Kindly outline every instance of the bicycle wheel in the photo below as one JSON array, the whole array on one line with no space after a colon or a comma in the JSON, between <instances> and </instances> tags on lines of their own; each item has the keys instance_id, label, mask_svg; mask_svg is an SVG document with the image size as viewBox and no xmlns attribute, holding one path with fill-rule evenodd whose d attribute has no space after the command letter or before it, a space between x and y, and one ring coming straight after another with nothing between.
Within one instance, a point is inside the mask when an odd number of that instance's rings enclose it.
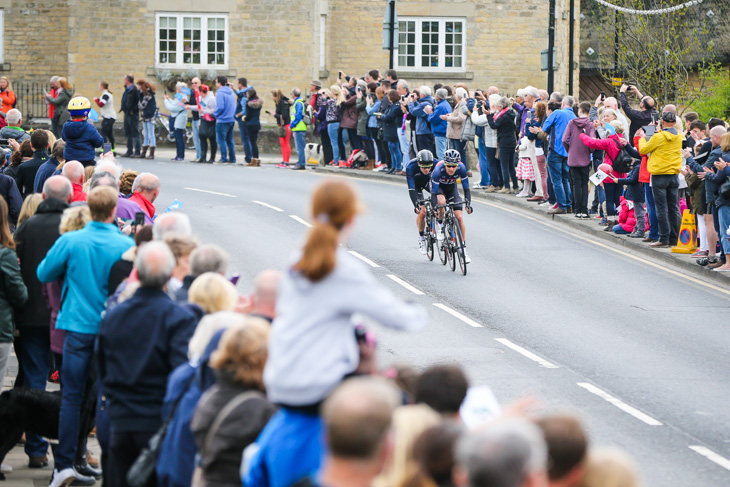
<instances>
[{"instance_id":1,"label":"bicycle wheel","mask_svg":"<svg viewBox=\"0 0 730 487\"><path fill-rule=\"evenodd\" d=\"M458 222L454 225L455 231L455 251L457 255L458 260L460 269L463 275L467 275L467 266L465 256L465 252L463 240L461 232L461 229Z\"/></svg>"},{"instance_id":2,"label":"bicycle wheel","mask_svg":"<svg viewBox=\"0 0 730 487\"><path fill-rule=\"evenodd\" d=\"M447 239L449 258L449 265L452 271L455 271L456 265L456 250L454 240L454 222L449 219L447 235Z\"/></svg>"},{"instance_id":3,"label":"bicycle wheel","mask_svg":"<svg viewBox=\"0 0 730 487\"><path fill-rule=\"evenodd\" d=\"M434 225L433 233L435 234L431 237L433 242L435 242L436 247L438 255L442 265L446 265L448 257L448 251L446 247L447 243L445 239L439 243L437 236L435 235L436 231Z\"/></svg>"},{"instance_id":4,"label":"bicycle wheel","mask_svg":"<svg viewBox=\"0 0 730 487\"><path fill-rule=\"evenodd\" d=\"M434 255L434 243L432 237L432 233L431 229L432 225L432 221L431 217L427 212L425 221L426 237L425 235L426 241L427 250L426 254L429 261L433 261Z\"/></svg>"}]
</instances>

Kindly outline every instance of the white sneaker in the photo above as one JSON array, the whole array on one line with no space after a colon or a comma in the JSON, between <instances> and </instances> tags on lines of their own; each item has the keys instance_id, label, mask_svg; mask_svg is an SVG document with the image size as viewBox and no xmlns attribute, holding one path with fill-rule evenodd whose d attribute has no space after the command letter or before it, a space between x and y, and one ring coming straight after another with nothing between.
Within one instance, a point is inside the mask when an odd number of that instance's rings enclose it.
<instances>
[{"instance_id":1,"label":"white sneaker","mask_svg":"<svg viewBox=\"0 0 730 487\"><path fill-rule=\"evenodd\" d=\"M419 236L419 238L418 243L420 252L424 255L427 253L426 242L426 240L424 236Z\"/></svg>"},{"instance_id":2,"label":"white sneaker","mask_svg":"<svg viewBox=\"0 0 730 487\"><path fill-rule=\"evenodd\" d=\"M0 467L0 472L5 473L11 473L13 470L12 466L4 464L1 464Z\"/></svg>"},{"instance_id":3,"label":"white sneaker","mask_svg":"<svg viewBox=\"0 0 730 487\"><path fill-rule=\"evenodd\" d=\"M468 254L467 254L465 250L464 249L464 253L465 263L467 264L471 263L471 260Z\"/></svg>"},{"instance_id":4,"label":"white sneaker","mask_svg":"<svg viewBox=\"0 0 730 487\"><path fill-rule=\"evenodd\" d=\"M67 486L75 480L76 480L76 476L75 472L73 468L66 468L60 471L54 469L52 479L48 487L63 487Z\"/></svg>"},{"instance_id":5,"label":"white sneaker","mask_svg":"<svg viewBox=\"0 0 730 487\"><path fill-rule=\"evenodd\" d=\"M436 230L437 238L438 242L442 242L444 239L444 234L443 225L436 222Z\"/></svg>"}]
</instances>

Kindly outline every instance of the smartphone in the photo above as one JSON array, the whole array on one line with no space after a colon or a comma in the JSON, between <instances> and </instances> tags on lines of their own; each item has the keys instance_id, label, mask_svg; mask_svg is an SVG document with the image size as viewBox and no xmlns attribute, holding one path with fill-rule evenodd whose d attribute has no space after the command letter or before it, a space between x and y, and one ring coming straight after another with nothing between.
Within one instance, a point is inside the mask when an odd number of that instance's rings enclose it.
<instances>
[{"instance_id":1,"label":"smartphone","mask_svg":"<svg viewBox=\"0 0 730 487\"><path fill-rule=\"evenodd\" d=\"M236 285L240 278L240 274L238 273L236 273L230 278L230 282L235 286Z\"/></svg>"},{"instance_id":2,"label":"smartphone","mask_svg":"<svg viewBox=\"0 0 730 487\"><path fill-rule=\"evenodd\" d=\"M338 71L338 79L342 79L342 73L343 75L342 71Z\"/></svg>"},{"instance_id":3,"label":"smartphone","mask_svg":"<svg viewBox=\"0 0 730 487\"><path fill-rule=\"evenodd\" d=\"M605 98L605 92L603 91L600 92L601 98L601 100L605 100L606 96Z\"/></svg>"},{"instance_id":4,"label":"smartphone","mask_svg":"<svg viewBox=\"0 0 730 487\"><path fill-rule=\"evenodd\" d=\"M145 222L145 213L143 212L136 212L135 214L135 218L134 225L137 226L143 226Z\"/></svg>"},{"instance_id":5,"label":"smartphone","mask_svg":"<svg viewBox=\"0 0 730 487\"><path fill-rule=\"evenodd\" d=\"M407 97L407 95L401 95L400 100L402 101L406 101Z\"/></svg>"},{"instance_id":6,"label":"smartphone","mask_svg":"<svg viewBox=\"0 0 730 487\"><path fill-rule=\"evenodd\" d=\"M103 154L109 153L112 150L111 143L105 143L103 146Z\"/></svg>"}]
</instances>

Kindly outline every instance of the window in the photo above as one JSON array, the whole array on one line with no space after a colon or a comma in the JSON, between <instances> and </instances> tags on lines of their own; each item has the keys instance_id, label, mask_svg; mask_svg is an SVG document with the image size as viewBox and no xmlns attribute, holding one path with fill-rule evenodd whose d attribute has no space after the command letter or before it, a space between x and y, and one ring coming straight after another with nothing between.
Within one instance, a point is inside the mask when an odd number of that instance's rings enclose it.
<instances>
[{"instance_id":1,"label":"window","mask_svg":"<svg viewBox=\"0 0 730 487\"><path fill-rule=\"evenodd\" d=\"M220 14L212 15L192 14L158 13L157 18L156 63L157 67L180 68L194 67L211 68L228 68L228 17Z\"/></svg>"},{"instance_id":2,"label":"window","mask_svg":"<svg viewBox=\"0 0 730 487\"><path fill-rule=\"evenodd\" d=\"M465 47L466 39L465 31L466 23L465 19L401 18L399 22L399 31L397 60L398 68L407 70L448 71L465 71L466 63Z\"/></svg>"}]
</instances>

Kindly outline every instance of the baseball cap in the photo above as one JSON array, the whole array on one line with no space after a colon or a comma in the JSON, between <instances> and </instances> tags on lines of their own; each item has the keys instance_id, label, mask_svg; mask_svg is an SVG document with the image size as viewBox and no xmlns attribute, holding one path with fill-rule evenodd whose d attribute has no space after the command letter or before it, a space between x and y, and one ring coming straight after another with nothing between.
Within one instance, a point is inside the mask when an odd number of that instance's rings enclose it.
<instances>
[{"instance_id":1,"label":"baseball cap","mask_svg":"<svg viewBox=\"0 0 730 487\"><path fill-rule=\"evenodd\" d=\"M662 115L662 120L667 123L676 123L676 115L672 112L664 112Z\"/></svg>"}]
</instances>

